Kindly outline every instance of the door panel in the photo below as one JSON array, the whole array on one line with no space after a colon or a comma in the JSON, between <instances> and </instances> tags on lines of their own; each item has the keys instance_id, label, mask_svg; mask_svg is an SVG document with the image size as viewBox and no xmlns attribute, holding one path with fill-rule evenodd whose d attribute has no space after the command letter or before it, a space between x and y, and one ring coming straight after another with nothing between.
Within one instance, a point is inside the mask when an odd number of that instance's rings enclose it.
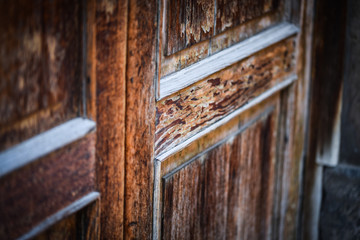
<instances>
[{"instance_id":1,"label":"door panel","mask_svg":"<svg viewBox=\"0 0 360 240\"><path fill-rule=\"evenodd\" d=\"M51 1L47 0L21 1L1 1L0 6L0 73L1 82L0 97L0 190L0 239L26 239L34 237L50 228L43 236L76 239L80 232L84 235L89 234L95 238L99 237L99 224L95 224L98 220L100 195L96 191L95 167L96 123L89 119L86 113L88 108L86 104L92 102L94 96L87 95L89 87L95 80L86 78L87 46L90 37L86 24L92 24L93 16L87 10L91 1ZM75 215L87 218L81 223L77 223ZM91 208L92 214L84 215Z\"/></svg>"},{"instance_id":2,"label":"door panel","mask_svg":"<svg viewBox=\"0 0 360 240\"><path fill-rule=\"evenodd\" d=\"M241 133L226 140L218 146L213 147L205 153L181 166L163 177L162 235L162 239L269 239L272 207L274 181L275 151L274 145L276 137L275 123L272 114L263 116Z\"/></svg>"},{"instance_id":3,"label":"door panel","mask_svg":"<svg viewBox=\"0 0 360 240\"><path fill-rule=\"evenodd\" d=\"M39 239L62 238L92 238L115 239L243 238L248 239L294 239L296 234L301 164L304 145L308 87L311 51L305 48L311 45L312 0L207 1L193 0L97 0L61 1L37 0L31 1L0 2L0 79L0 144L0 238L35 238Z\"/></svg>"},{"instance_id":4,"label":"door panel","mask_svg":"<svg viewBox=\"0 0 360 240\"><path fill-rule=\"evenodd\" d=\"M157 102L156 137L155 153L158 154L167 150L195 134L240 107L245 105L253 99L264 93L268 90L294 77L295 63L294 58L295 42L294 38L290 38L279 43L253 55L249 58L237 63L210 76L184 89Z\"/></svg>"},{"instance_id":5,"label":"door panel","mask_svg":"<svg viewBox=\"0 0 360 240\"><path fill-rule=\"evenodd\" d=\"M81 110L82 62L82 27L83 23L82 14L82 1L26 1L1 1L0 6L1 11L0 24L0 49L1 55L0 59L1 89L0 97L1 101L0 116L0 149L5 149L77 116Z\"/></svg>"},{"instance_id":6,"label":"door panel","mask_svg":"<svg viewBox=\"0 0 360 240\"><path fill-rule=\"evenodd\" d=\"M162 77L187 67L201 60L235 44L249 37L281 22L284 18L285 5L282 0L250 1L204 1L190 0L186 1L166 0L160 0L160 26L159 30L160 34L159 42L160 68L160 76Z\"/></svg>"},{"instance_id":7,"label":"door panel","mask_svg":"<svg viewBox=\"0 0 360 240\"><path fill-rule=\"evenodd\" d=\"M174 1L161 1L159 33L159 51L156 113L154 201L153 239L291 239L295 237L299 188L300 165L304 135L304 123L308 81L304 72L305 44L302 21L306 2L290 1L214 1L214 22L199 14L199 21L194 24L193 29L209 30L214 35L206 37L200 34L194 42L187 41L186 13L191 7L185 8L189 2L176 5ZM190 1L193 6L201 6L201 1ZM204 7L201 11L213 11Z\"/></svg>"}]
</instances>

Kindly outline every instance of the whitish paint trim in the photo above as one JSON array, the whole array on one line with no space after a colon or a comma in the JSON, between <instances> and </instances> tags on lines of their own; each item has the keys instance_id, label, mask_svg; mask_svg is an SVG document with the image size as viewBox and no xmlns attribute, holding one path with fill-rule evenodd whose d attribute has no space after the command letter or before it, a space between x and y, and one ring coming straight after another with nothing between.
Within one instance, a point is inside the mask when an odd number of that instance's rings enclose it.
<instances>
[{"instance_id":1,"label":"whitish paint trim","mask_svg":"<svg viewBox=\"0 0 360 240\"><path fill-rule=\"evenodd\" d=\"M284 22L260 33L237 44L215 54L184 69L164 77L160 79L160 83L159 100L186 87L214 73L239 61L254 54L255 53L295 34L299 32L299 30L295 25L285 22Z\"/></svg>"},{"instance_id":2,"label":"whitish paint trim","mask_svg":"<svg viewBox=\"0 0 360 240\"><path fill-rule=\"evenodd\" d=\"M163 153L162 153L156 157L159 161L163 161L171 155L183 149L187 146L192 142L195 141L205 135L212 131L218 127L224 124L243 112L254 106L258 104L269 97L290 85L292 83L297 79L297 74L292 74L286 79L280 83L253 99L248 103L233 112L225 117L206 128L178 145Z\"/></svg>"},{"instance_id":3,"label":"whitish paint trim","mask_svg":"<svg viewBox=\"0 0 360 240\"><path fill-rule=\"evenodd\" d=\"M160 239L160 230L161 214L160 209L161 195L160 197L161 191L160 192L161 182L160 180L161 176L161 162L156 159L155 158L154 165L154 180L153 201L153 240L157 240Z\"/></svg>"},{"instance_id":4,"label":"whitish paint trim","mask_svg":"<svg viewBox=\"0 0 360 240\"><path fill-rule=\"evenodd\" d=\"M0 154L0 177L21 167L62 147L81 138L95 129L96 123L90 120L81 118L75 118L38 135L15 146L1 153Z\"/></svg>"},{"instance_id":5,"label":"whitish paint trim","mask_svg":"<svg viewBox=\"0 0 360 240\"><path fill-rule=\"evenodd\" d=\"M17 239L22 240L23 240L32 238L38 234L42 232L52 225L61 220L67 217L85 207L96 200L99 199L100 195L98 192L92 192L87 195L74 202L56 213L47 218L38 225L36 226L30 231L19 238Z\"/></svg>"}]
</instances>

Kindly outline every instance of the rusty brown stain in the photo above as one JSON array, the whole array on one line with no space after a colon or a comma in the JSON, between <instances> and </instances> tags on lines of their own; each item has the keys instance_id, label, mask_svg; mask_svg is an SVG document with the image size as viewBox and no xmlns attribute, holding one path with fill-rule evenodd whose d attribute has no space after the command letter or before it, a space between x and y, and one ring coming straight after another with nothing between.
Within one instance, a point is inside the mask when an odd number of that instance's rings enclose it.
<instances>
[{"instance_id":1,"label":"rusty brown stain","mask_svg":"<svg viewBox=\"0 0 360 240\"><path fill-rule=\"evenodd\" d=\"M248 101L257 96L276 84L283 78L291 73L294 69L294 47L293 43L294 39L288 39L249 58L219 72L189 87L162 100L157 103L157 109L163 113L158 119L156 129L156 152L157 154L193 135L235 109L247 103ZM174 125L173 122L179 118L187 123ZM182 136L175 140L174 136L180 133ZM284 56L284 51L288 51L288 55ZM167 141L162 140L166 137Z\"/></svg>"},{"instance_id":2,"label":"rusty brown stain","mask_svg":"<svg viewBox=\"0 0 360 240\"><path fill-rule=\"evenodd\" d=\"M211 85L212 87L217 86L220 84L220 78L215 78L217 79L211 79L207 80L210 84L211 82Z\"/></svg>"}]
</instances>

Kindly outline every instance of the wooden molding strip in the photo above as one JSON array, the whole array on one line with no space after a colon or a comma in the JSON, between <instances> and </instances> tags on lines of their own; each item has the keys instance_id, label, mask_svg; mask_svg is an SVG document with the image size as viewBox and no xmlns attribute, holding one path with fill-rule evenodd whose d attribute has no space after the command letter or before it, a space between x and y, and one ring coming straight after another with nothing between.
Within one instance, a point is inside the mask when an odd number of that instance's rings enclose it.
<instances>
[{"instance_id":1,"label":"wooden molding strip","mask_svg":"<svg viewBox=\"0 0 360 240\"><path fill-rule=\"evenodd\" d=\"M38 234L45 230L52 225L66 217L67 217L83 208L100 198L100 194L97 192L92 192L77 200L71 204L52 215L47 218L39 224L32 229L32 230L18 238L18 240L23 240L32 238Z\"/></svg>"},{"instance_id":2,"label":"wooden molding strip","mask_svg":"<svg viewBox=\"0 0 360 240\"><path fill-rule=\"evenodd\" d=\"M21 167L62 147L81 138L95 129L96 125L94 121L82 118L75 118L51 129L36 136L0 153L0 177L1 177Z\"/></svg>"},{"instance_id":3,"label":"wooden molding strip","mask_svg":"<svg viewBox=\"0 0 360 240\"><path fill-rule=\"evenodd\" d=\"M180 90L212 74L237 62L257 52L270 46L295 34L299 32L299 30L295 25L285 22L284 22L260 33L239 43L192 65L184 69L164 77L160 79L159 100Z\"/></svg>"},{"instance_id":4,"label":"wooden molding strip","mask_svg":"<svg viewBox=\"0 0 360 240\"><path fill-rule=\"evenodd\" d=\"M156 159L161 162L163 161L171 155L183 149L192 142L200 138L213 130L229 121L236 116L271 96L277 92L285 88L295 81L297 78L297 74L292 74L287 78L283 81L252 100L250 102L239 108L230 114L218 121L206 128L202 131L169 150L157 156L156 155Z\"/></svg>"}]
</instances>

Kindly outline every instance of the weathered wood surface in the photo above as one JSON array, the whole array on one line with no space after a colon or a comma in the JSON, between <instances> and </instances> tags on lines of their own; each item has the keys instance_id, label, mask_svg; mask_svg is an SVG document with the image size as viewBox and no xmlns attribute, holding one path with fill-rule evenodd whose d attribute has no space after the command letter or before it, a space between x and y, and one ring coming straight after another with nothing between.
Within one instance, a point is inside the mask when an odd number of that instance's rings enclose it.
<instances>
[{"instance_id":1,"label":"weathered wood surface","mask_svg":"<svg viewBox=\"0 0 360 240\"><path fill-rule=\"evenodd\" d=\"M175 145L213 123L267 90L281 81L293 71L294 67L294 50L295 44L294 39L288 39L251 57L228 68L218 73L214 74L174 95L157 102L156 133L156 143L155 148L157 154Z\"/></svg>"},{"instance_id":2,"label":"weathered wood surface","mask_svg":"<svg viewBox=\"0 0 360 240\"><path fill-rule=\"evenodd\" d=\"M228 0L211 1L197 0L168 0L163 3L165 6L165 23L166 41L167 45L165 55L170 55L186 48L194 44L207 39L230 28L237 26L248 21L261 16L277 8L277 0L262 0L254 1L244 0L240 1Z\"/></svg>"},{"instance_id":3,"label":"weathered wood surface","mask_svg":"<svg viewBox=\"0 0 360 240\"><path fill-rule=\"evenodd\" d=\"M99 1L96 1L96 74L97 84L96 88L97 128L97 141L96 145L97 167L97 180L98 188L101 194L101 237L104 239L111 239L115 238L122 239L124 234L124 214L125 162L125 106L126 82L125 78L126 70L126 65L127 17L127 12L128 6L127 1Z\"/></svg>"},{"instance_id":4,"label":"weathered wood surface","mask_svg":"<svg viewBox=\"0 0 360 240\"><path fill-rule=\"evenodd\" d=\"M214 27L214 1L198 0L169 0L165 2L167 9L165 22L166 22L166 39L167 46L165 55L169 55L201 41L207 39L213 35Z\"/></svg>"},{"instance_id":5,"label":"weathered wood surface","mask_svg":"<svg viewBox=\"0 0 360 240\"><path fill-rule=\"evenodd\" d=\"M274 225L274 239L298 239L301 232L299 231L300 227L301 203L300 199L302 192L303 163L305 156L305 145L306 141L309 99L311 73L310 73L312 57L313 14L314 6L312 0L305 0L301 1L286 1L290 11L287 20L300 27L300 32L297 36L296 72L298 79L293 86L283 93L281 105L281 117L282 115L281 123L284 127L279 135L279 151L278 160L282 165L279 166L280 171L278 174L280 178L278 181L280 184L277 190L281 198L276 200L278 204L278 216ZM305 194L304 196L309 197Z\"/></svg>"},{"instance_id":6,"label":"weathered wood surface","mask_svg":"<svg viewBox=\"0 0 360 240\"><path fill-rule=\"evenodd\" d=\"M99 239L100 235L100 213L99 198L100 194L97 192L92 192L79 199L52 215L35 227L29 232L19 238L19 240L28 239Z\"/></svg>"},{"instance_id":7,"label":"weathered wood surface","mask_svg":"<svg viewBox=\"0 0 360 240\"><path fill-rule=\"evenodd\" d=\"M126 84L126 127L125 150L126 155L125 170L125 198L124 235L126 239L150 239L152 234L152 211L154 166L154 150L155 118L155 84L156 58L156 44L157 14L157 1L129 0L128 24L128 28L127 61Z\"/></svg>"},{"instance_id":8,"label":"weathered wood surface","mask_svg":"<svg viewBox=\"0 0 360 240\"><path fill-rule=\"evenodd\" d=\"M253 19L259 17L276 9L278 5L278 0L239 0L216 0L216 7L217 10L216 15L216 34L217 34L235 26L237 26Z\"/></svg>"},{"instance_id":9,"label":"weathered wood surface","mask_svg":"<svg viewBox=\"0 0 360 240\"><path fill-rule=\"evenodd\" d=\"M203 155L185 164L177 170L165 176L163 182L164 186L163 199L162 239L270 239L270 229L273 199L274 162L276 132L274 119L272 115L268 115L237 136L232 137L224 143L208 151Z\"/></svg>"},{"instance_id":10,"label":"weathered wood surface","mask_svg":"<svg viewBox=\"0 0 360 240\"><path fill-rule=\"evenodd\" d=\"M274 117L273 121L277 123L278 113L279 94L277 93L270 97L265 101L260 102L252 107L232 116L232 114L227 117L230 117L227 121L225 118L217 122L219 125L213 125L200 133L182 143L175 148L157 157L155 167L154 212L154 235L160 236L161 234L160 203L162 199L161 195L162 195L161 179L163 176L168 174L178 167L202 153L215 146L226 142L229 138L237 135L245 130L250 126L251 126L259 120L270 114Z\"/></svg>"},{"instance_id":11,"label":"weathered wood surface","mask_svg":"<svg viewBox=\"0 0 360 240\"><path fill-rule=\"evenodd\" d=\"M260 51L265 49L294 35L298 32L298 28L292 24L286 23L282 23L241 42L229 48L211 56L206 59L175 73L169 75L160 79L159 100L178 91L204 78L251 56Z\"/></svg>"},{"instance_id":12,"label":"weathered wood surface","mask_svg":"<svg viewBox=\"0 0 360 240\"><path fill-rule=\"evenodd\" d=\"M275 111L277 111L277 106L279 99L279 93L277 93L267 99L248 109L234 116L216 127L213 125L195 136L184 142L183 148L179 149L175 148L174 151L169 151L157 157L157 161L161 162L161 176L164 176L177 167L194 157L201 152L220 142L225 140L230 136L235 135L243 131L263 116ZM278 112L272 113L274 116Z\"/></svg>"},{"instance_id":13,"label":"weathered wood surface","mask_svg":"<svg viewBox=\"0 0 360 240\"><path fill-rule=\"evenodd\" d=\"M0 91L0 149L2 150L11 146L76 116L80 112L83 61L82 56L82 38L83 32L82 1L55 1L41 0L31 1L22 0L20 1L1 1L0 6L0 76L1 80Z\"/></svg>"},{"instance_id":14,"label":"weathered wood surface","mask_svg":"<svg viewBox=\"0 0 360 240\"><path fill-rule=\"evenodd\" d=\"M80 118L76 118L49 130L38 135L15 146L0 153L0 177L1 177L38 159L47 155L54 151L55 151L82 138L87 134L95 129L95 123L89 120Z\"/></svg>"},{"instance_id":15,"label":"weathered wood surface","mask_svg":"<svg viewBox=\"0 0 360 240\"><path fill-rule=\"evenodd\" d=\"M29 231L47 217L63 208L79 198L95 189L95 132L90 134L78 141L54 152L18 170L11 173L0 179L0 210L1 214L0 223L0 238L17 238Z\"/></svg>"},{"instance_id":16,"label":"weathered wood surface","mask_svg":"<svg viewBox=\"0 0 360 240\"><path fill-rule=\"evenodd\" d=\"M160 50L161 61L160 64L160 76L164 76L184 68L209 56L243 40L283 20L284 14L282 1L273 1L269 0L261 1L247 1L246 4L236 1L207 1L205 5L202 1L173 1L163 0L160 12ZM227 30L218 29L216 33L215 28L223 28ZM246 22L240 15L246 17ZM189 34L191 37L190 41L188 38ZM187 20L187 16L192 17ZM218 20L220 25L216 24ZM243 20L240 25L241 18Z\"/></svg>"}]
</instances>

